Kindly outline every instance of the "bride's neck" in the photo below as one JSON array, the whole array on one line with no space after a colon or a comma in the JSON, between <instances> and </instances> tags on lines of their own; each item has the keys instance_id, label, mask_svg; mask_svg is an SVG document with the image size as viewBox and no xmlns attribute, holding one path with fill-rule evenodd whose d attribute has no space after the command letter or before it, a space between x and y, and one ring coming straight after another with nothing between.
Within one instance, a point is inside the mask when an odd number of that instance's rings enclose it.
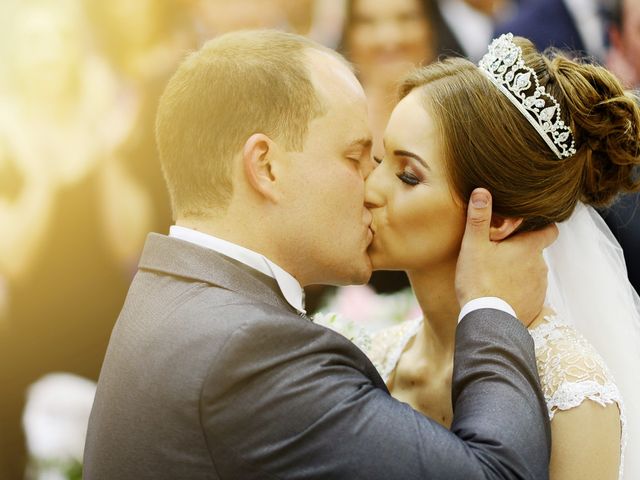
<instances>
[{"instance_id":1,"label":"bride's neck","mask_svg":"<svg viewBox=\"0 0 640 480\"><path fill-rule=\"evenodd\" d=\"M408 276L420 307L424 315L424 330L425 338L434 354L452 355L455 344L455 335L459 311L459 307L455 291L455 262L453 265L445 264L428 270L412 271L408 272Z\"/></svg>"}]
</instances>

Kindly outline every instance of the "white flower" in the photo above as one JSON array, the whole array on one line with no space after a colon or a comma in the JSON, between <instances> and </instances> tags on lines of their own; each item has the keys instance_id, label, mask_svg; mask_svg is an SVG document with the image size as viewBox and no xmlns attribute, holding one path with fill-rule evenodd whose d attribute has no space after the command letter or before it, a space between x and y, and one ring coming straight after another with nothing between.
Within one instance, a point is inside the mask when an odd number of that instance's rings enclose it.
<instances>
[{"instance_id":1,"label":"white flower","mask_svg":"<svg viewBox=\"0 0 640 480\"><path fill-rule=\"evenodd\" d=\"M313 319L314 323L327 327L341 334L361 349L361 350L366 351L370 348L371 342L371 337L366 329L340 314L331 312L327 313L320 313L314 314Z\"/></svg>"},{"instance_id":2,"label":"white flower","mask_svg":"<svg viewBox=\"0 0 640 480\"><path fill-rule=\"evenodd\" d=\"M40 460L73 460L82 461L86 434L89 417L95 394L96 386L94 382L75 375L63 373L55 373L47 375L30 386L27 395L27 402L23 416L23 424L26 436L28 450L31 456Z\"/></svg>"}]
</instances>

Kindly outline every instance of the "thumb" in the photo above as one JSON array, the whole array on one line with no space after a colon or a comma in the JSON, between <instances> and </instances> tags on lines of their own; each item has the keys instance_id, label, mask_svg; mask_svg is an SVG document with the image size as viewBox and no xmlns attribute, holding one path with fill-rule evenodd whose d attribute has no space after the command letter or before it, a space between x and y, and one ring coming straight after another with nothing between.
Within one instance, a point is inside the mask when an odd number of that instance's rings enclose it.
<instances>
[{"instance_id":1,"label":"thumb","mask_svg":"<svg viewBox=\"0 0 640 480\"><path fill-rule=\"evenodd\" d=\"M481 188L477 188L472 192L468 208L467 218L464 241L488 241L490 237L490 229L492 214L492 200L491 195L488 190Z\"/></svg>"}]
</instances>

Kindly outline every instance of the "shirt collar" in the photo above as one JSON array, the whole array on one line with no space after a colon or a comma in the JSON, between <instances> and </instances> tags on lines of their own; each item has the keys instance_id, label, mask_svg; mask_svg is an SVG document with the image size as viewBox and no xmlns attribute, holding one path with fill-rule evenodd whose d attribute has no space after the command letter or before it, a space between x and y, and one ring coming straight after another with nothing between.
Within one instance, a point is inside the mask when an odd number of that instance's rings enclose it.
<instances>
[{"instance_id":1,"label":"shirt collar","mask_svg":"<svg viewBox=\"0 0 640 480\"><path fill-rule=\"evenodd\" d=\"M270 277L275 279L286 301L301 314L307 314L304 305L304 291L297 280L289 273L259 253L226 240L185 227L174 225L170 227L169 236L195 244L215 251L242 263Z\"/></svg>"}]
</instances>

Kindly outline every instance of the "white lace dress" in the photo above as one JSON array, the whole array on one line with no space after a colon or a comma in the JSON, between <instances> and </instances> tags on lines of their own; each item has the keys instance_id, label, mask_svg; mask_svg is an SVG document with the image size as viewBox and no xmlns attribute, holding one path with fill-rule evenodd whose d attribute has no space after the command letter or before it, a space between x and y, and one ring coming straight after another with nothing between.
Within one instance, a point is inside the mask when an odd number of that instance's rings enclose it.
<instances>
[{"instance_id":1,"label":"white lace dress","mask_svg":"<svg viewBox=\"0 0 640 480\"><path fill-rule=\"evenodd\" d=\"M586 400L591 400L603 406L616 403L620 411L622 434L620 447L621 457L619 479L623 479L623 465L626 436L624 408L621 396L611 374L601 357L579 332L556 316L545 317L545 322L530 330L535 346L538 371L550 418L552 421L556 412L577 407ZM328 314L317 317L315 321L335 330L347 337L367 354L385 382L389 379L409 341L414 337L422 326L422 318L407 321L371 334L362 328L337 315Z\"/></svg>"}]
</instances>

